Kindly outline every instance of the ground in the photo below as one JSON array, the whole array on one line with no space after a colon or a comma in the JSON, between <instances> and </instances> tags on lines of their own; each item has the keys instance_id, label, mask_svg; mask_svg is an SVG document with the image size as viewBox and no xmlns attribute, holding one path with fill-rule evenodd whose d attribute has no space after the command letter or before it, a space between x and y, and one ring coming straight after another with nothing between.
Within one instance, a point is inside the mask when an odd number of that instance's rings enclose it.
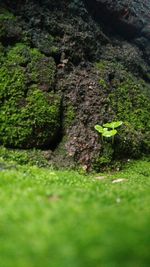
<instances>
[{"instance_id":1,"label":"ground","mask_svg":"<svg viewBox=\"0 0 150 267\"><path fill-rule=\"evenodd\" d=\"M7 267L84 267L148 267L150 260L149 247L150 249L150 234L149 230L150 216L150 210L149 206L150 198L150 161L146 160L129 162L124 170L120 172L87 175L72 171L56 171L50 168L39 168L35 166L24 165L20 166L13 162L7 163L1 159L0 166L0 201L1 205L0 212L0 266Z\"/></svg>"}]
</instances>

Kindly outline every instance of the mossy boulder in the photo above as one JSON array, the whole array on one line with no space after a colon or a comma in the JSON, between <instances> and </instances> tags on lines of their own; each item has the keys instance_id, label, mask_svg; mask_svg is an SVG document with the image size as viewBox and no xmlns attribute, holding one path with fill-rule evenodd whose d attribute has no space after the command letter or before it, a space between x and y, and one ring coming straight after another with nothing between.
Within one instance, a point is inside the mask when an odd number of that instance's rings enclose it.
<instances>
[{"instance_id":1,"label":"mossy boulder","mask_svg":"<svg viewBox=\"0 0 150 267\"><path fill-rule=\"evenodd\" d=\"M1 76L0 85L0 142L6 146L23 148L38 147L40 148L52 146L55 141L56 141L60 125L60 104L61 100L59 96L54 93L55 74L56 68L54 60L50 57L46 57L36 49L27 46L19 43L8 51L5 60L0 69L0 78Z\"/></svg>"}]
</instances>

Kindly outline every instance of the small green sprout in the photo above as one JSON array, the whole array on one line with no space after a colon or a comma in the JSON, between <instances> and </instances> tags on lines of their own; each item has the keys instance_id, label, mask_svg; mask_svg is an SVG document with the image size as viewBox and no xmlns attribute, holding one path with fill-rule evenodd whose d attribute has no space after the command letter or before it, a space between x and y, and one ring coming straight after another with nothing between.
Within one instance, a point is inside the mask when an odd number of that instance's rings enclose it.
<instances>
[{"instance_id":1,"label":"small green sprout","mask_svg":"<svg viewBox=\"0 0 150 267\"><path fill-rule=\"evenodd\" d=\"M107 123L103 125L103 127L99 125L95 125L94 129L95 128L102 136L102 141L103 139L103 137L109 138L112 137L112 143L114 143L114 137L117 133L117 130L114 128L117 128L123 124L123 122L121 121L117 121L115 122ZM110 128L113 130L108 130L108 128Z\"/></svg>"},{"instance_id":2,"label":"small green sprout","mask_svg":"<svg viewBox=\"0 0 150 267\"><path fill-rule=\"evenodd\" d=\"M108 130L103 132L103 136L108 138L112 137L117 134L117 130L113 129L115 130L112 130L108 131Z\"/></svg>"},{"instance_id":3,"label":"small green sprout","mask_svg":"<svg viewBox=\"0 0 150 267\"><path fill-rule=\"evenodd\" d=\"M113 122L104 124L103 127L105 127L113 129L117 128L123 124L123 122L122 121L118 121L114 122L116 121Z\"/></svg>"},{"instance_id":4,"label":"small green sprout","mask_svg":"<svg viewBox=\"0 0 150 267\"><path fill-rule=\"evenodd\" d=\"M105 129L107 128L103 128L103 127L99 125L95 125L95 129L100 133L103 134L104 130Z\"/></svg>"}]
</instances>

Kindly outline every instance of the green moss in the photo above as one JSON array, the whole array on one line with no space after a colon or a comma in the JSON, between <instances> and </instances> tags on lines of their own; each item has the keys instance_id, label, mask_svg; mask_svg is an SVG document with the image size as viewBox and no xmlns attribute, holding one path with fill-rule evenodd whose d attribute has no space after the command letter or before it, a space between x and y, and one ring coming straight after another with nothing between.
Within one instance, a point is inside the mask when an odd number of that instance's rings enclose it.
<instances>
[{"instance_id":1,"label":"green moss","mask_svg":"<svg viewBox=\"0 0 150 267\"><path fill-rule=\"evenodd\" d=\"M149 116L150 112L150 105L148 97L147 97L142 93L143 89L141 85L138 81L136 83L133 79L128 79L128 80L121 83L120 84L113 93L110 94L110 98L112 106L117 114L117 117L120 118L122 117L124 120L132 124L137 130L141 130L145 131L150 129L150 120Z\"/></svg>"},{"instance_id":2,"label":"green moss","mask_svg":"<svg viewBox=\"0 0 150 267\"><path fill-rule=\"evenodd\" d=\"M53 58L49 57L49 59L47 56L47 58L36 49L32 49L31 52L31 56L32 60L31 61L28 65L28 70L27 68L29 81L31 80L32 82L40 84L48 85L48 88L52 89L54 85L55 80L56 66Z\"/></svg>"},{"instance_id":3,"label":"green moss","mask_svg":"<svg viewBox=\"0 0 150 267\"><path fill-rule=\"evenodd\" d=\"M27 64L30 60L31 59L32 49L24 44L23 43L19 43L14 46L14 47L10 49L7 55L7 59L10 65L11 64L16 64L16 65L18 64L23 65Z\"/></svg>"},{"instance_id":4,"label":"green moss","mask_svg":"<svg viewBox=\"0 0 150 267\"><path fill-rule=\"evenodd\" d=\"M18 164L22 165L27 164L32 165L36 165L40 167L49 167L51 166L48 160L48 158L50 158L51 153L47 151L47 152L39 150L40 149L30 149L26 150L16 149L9 149L2 146L0 146L0 159L8 162L7 163L7 164L10 163L14 165L14 164Z\"/></svg>"},{"instance_id":5,"label":"green moss","mask_svg":"<svg viewBox=\"0 0 150 267\"><path fill-rule=\"evenodd\" d=\"M97 63L96 64L96 68L102 72L106 72L107 66L108 66L108 62L103 60Z\"/></svg>"},{"instance_id":6,"label":"green moss","mask_svg":"<svg viewBox=\"0 0 150 267\"><path fill-rule=\"evenodd\" d=\"M4 53L4 48L1 42L0 43L0 55L3 55Z\"/></svg>"},{"instance_id":7,"label":"green moss","mask_svg":"<svg viewBox=\"0 0 150 267\"><path fill-rule=\"evenodd\" d=\"M146 134L145 131L143 134L141 130L137 130L131 123L125 122L124 121L124 125L119 129L119 134L120 135L116 136L115 147L115 157L120 159L123 157L132 157L136 158L141 157L143 152L145 153L146 151L144 147L144 143L147 138L145 138Z\"/></svg>"},{"instance_id":8,"label":"green moss","mask_svg":"<svg viewBox=\"0 0 150 267\"><path fill-rule=\"evenodd\" d=\"M64 120L64 127L66 128L72 125L73 122L75 118L76 114L76 113L73 106L71 105L70 104L67 108L67 109L65 113Z\"/></svg>"},{"instance_id":9,"label":"green moss","mask_svg":"<svg viewBox=\"0 0 150 267\"><path fill-rule=\"evenodd\" d=\"M19 65L25 67L26 67L26 76L28 80L28 83L35 83L41 85L45 85L48 90L53 88L55 80L56 66L53 58L49 57L45 57L45 55L41 53L38 49L29 47L24 44L20 43L18 43L12 48L10 50L7 55L7 64L17 66L15 65Z\"/></svg>"},{"instance_id":10,"label":"green moss","mask_svg":"<svg viewBox=\"0 0 150 267\"><path fill-rule=\"evenodd\" d=\"M103 88L107 88L107 84L104 79L100 79L99 82L99 83Z\"/></svg>"},{"instance_id":11,"label":"green moss","mask_svg":"<svg viewBox=\"0 0 150 267\"><path fill-rule=\"evenodd\" d=\"M150 130L150 102L148 97L141 92L145 90L139 82L132 79L128 79L128 80L121 83L120 84L113 93L110 94L110 100L112 107L116 114L116 117L119 121L120 119L124 121L124 128L120 131L119 148L128 154L129 150L132 156L136 157L140 156L142 152L146 152L145 147L145 143L150 142L150 138L148 134Z\"/></svg>"},{"instance_id":12,"label":"green moss","mask_svg":"<svg viewBox=\"0 0 150 267\"><path fill-rule=\"evenodd\" d=\"M97 172L102 171L102 169L103 169L112 162L113 154L114 154L114 150L111 143L110 143L106 141L107 142L103 142L103 147L101 152L98 158L96 158L93 164L93 169Z\"/></svg>"},{"instance_id":13,"label":"green moss","mask_svg":"<svg viewBox=\"0 0 150 267\"><path fill-rule=\"evenodd\" d=\"M55 135L56 135L59 128L60 98L51 93L51 94L47 95L42 93L39 89L34 89L32 93L26 98L26 102L25 106L18 106L13 103L11 99L1 108L0 125L0 138L3 144L8 146L19 147L35 147L33 146L40 147L49 146L51 142L55 139Z\"/></svg>"},{"instance_id":14,"label":"green moss","mask_svg":"<svg viewBox=\"0 0 150 267\"><path fill-rule=\"evenodd\" d=\"M45 33L47 34L43 33L39 34L40 33L36 34L35 32L35 34L32 38L34 45L42 52L49 55L56 55L60 49L56 46L54 37L52 35Z\"/></svg>"},{"instance_id":15,"label":"green moss","mask_svg":"<svg viewBox=\"0 0 150 267\"><path fill-rule=\"evenodd\" d=\"M15 21L15 19L14 15L6 10L2 9L0 9L0 38L5 36L7 34L7 30L8 22L10 21L14 22L12 21Z\"/></svg>"},{"instance_id":16,"label":"green moss","mask_svg":"<svg viewBox=\"0 0 150 267\"><path fill-rule=\"evenodd\" d=\"M60 97L53 93L43 92L45 91L49 91L54 83L56 67L52 58L46 57L36 49L32 49L24 44L18 44L8 51L5 61L0 69L0 104L1 102L0 111L0 142L6 146L19 147L45 147L51 145L56 138L59 129L60 121ZM31 67L32 64L33 70Z\"/></svg>"},{"instance_id":17,"label":"green moss","mask_svg":"<svg viewBox=\"0 0 150 267\"><path fill-rule=\"evenodd\" d=\"M3 63L5 59L4 56L4 48L1 42L0 43L0 68Z\"/></svg>"},{"instance_id":18,"label":"green moss","mask_svg":"<svg viewBox=\"0 0 150 267\"><path fill-rule=\"evenodd\" d=\"M108 111L109 122L116 120L121 120L125 123L119 130L119 134L115 138L115 151L114 156L117 158L128 156L137 157L141 156L143 152L150 152L150 137L148 133L150 132L150 100L148 95L149 87L145 82L140 80L127 71L121 64L113 62L106 61L102 61L96 65L99 72L101 84L109 100Z\"/></svg>"},{"instance_id":19,"label":"green moss","mask_svg":"<svg viewBox=\"0 0 150 267\"><path fill-rule=\"evenodd\" d=\"M18 25L17 18L11 13L7 10L4 9L0 9L0 39L7 39L16 37L17 40L20 34L21 36L21 29Z\"/></svg>"},{"instance_id":20,"label":"green moss","mask_svg":"<svg viewBox=\"0 0 150 267\"><path fill-rule=\"evenodd\" d=\"M0 78L1 76L0 85L0 103L7 101L8 101L8 99L12 98L12 103L14 98L15 98L15 101L19 99L21 96L22 98L26 89L26 77L24 71L24 69L20 66L10 66L6 64L8 63L4 63L4 64L0 69Z\"/></svg>"},{"instance_id":21,"label":"green moss","mask_svg":"<svg viewBox=\"0 0 150 267\"><path fill-rule=\"evenodd\" d=\"M9 20L15 20L16 19L14 15L7 10L3 9L0 9L0 21Z\"/></svg>"}]
</instances>

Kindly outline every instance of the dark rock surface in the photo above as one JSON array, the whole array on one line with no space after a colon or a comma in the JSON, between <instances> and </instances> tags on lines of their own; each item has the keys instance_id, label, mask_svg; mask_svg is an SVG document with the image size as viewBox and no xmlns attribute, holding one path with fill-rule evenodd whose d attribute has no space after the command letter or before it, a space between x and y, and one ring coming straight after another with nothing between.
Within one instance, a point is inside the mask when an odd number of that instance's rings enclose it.
<instances>
[{"instance_id":1,"label":"dark rock surface","mask_svg":"<svg viewBox=\"0 0 150 267\"><path fill-rule=\"evenodd\" d=\"M150 153L150 140L149 136L150 126L149 112L150 112L149 102L150 88L150 61L149 18L150 4L148 0L140 1L83 0L71 0L53 1L48 0L38 1L29 0L17 1L8 1L1 1L0 12L2 15L0 21L0 53L4 58L17 43L23 43L31 48L35 48L47 58L53 58L56 65L56 74L51 86L49 88L45 75L40 84L40 90L45 91L47 95L52 92L61 97L61 113L59 130L55 137L55 147L58 146L53 153L52 160L57 165L67 166L79 164L86 169L94 168L98 170L106 163L110 163L112 159L116 159L132 157L139 157L143 152ZM124 121L124 125L116 139L114 148L109 140L104 146L94 128L95 124L101 124L115 120L120 120ZM42 129L43 134L46 128L51 131L50 127L45 125ZM0 60L1 67L3 67L4 62ZM12 29L12 24L14 28L14 32ZM38 67L41 69L44 65ZM30 143L36 144L36 141Z\"/></svg>"},{"instance_id":2,"label":"dark rock surface","mask_svg":"<svg viewBox=\"0 0 150 267\"><path fill-rule=\"evenodd\" d=\"M109 25L109 24L111 20L111 25L115 27L115 30L129 38L133 38L134 36L138 36L142 35L147 38L149 38L150 28L150 4L149 0L123 0L119 1L109 0L84 0L87 6L92 14L96 19L100 21L102 20Z\"/></svg>"},{"instance_id":3,"label":"dark rock surface","mask_svg":"<svg viewBox=\"0 0 150 267\"><path fill-rule=\"evenodd\" d=\"M84 0L86 6L93 18L99 23L103 22L105 26L107 25L110 31L110 28L114 33L118 33L126 39L133 43L133 42L137 45L143 50L146 60L150 61L150 0L120 0L122 1L116 0L117 1L111 0Z\"/></svg>"}]
</instances>

